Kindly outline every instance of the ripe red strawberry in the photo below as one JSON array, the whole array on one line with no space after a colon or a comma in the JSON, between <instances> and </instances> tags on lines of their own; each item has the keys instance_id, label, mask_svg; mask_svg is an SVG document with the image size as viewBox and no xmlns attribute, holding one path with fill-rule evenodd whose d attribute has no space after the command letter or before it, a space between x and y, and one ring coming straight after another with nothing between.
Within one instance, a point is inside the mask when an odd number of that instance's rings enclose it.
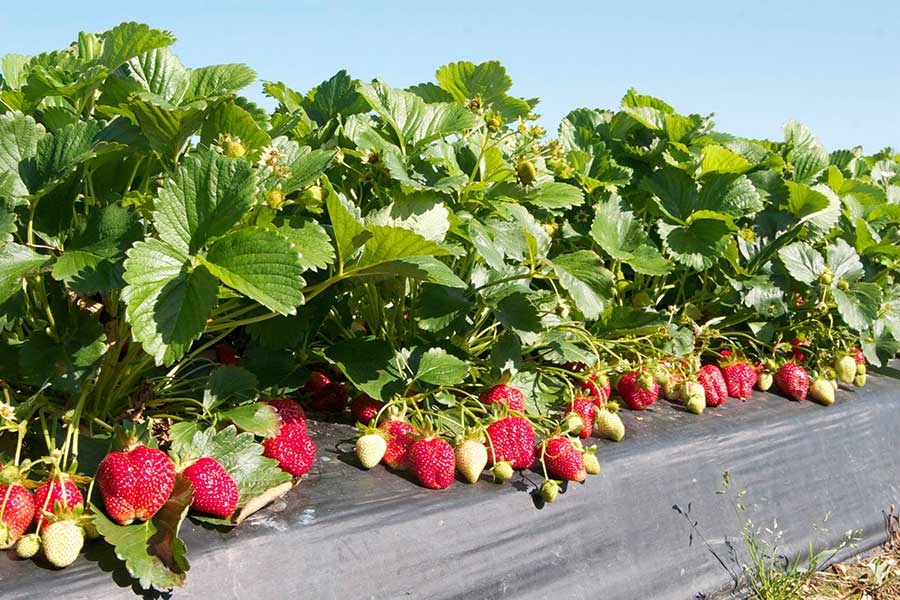
<instances>
[{"instance_id":1,"label":"ripe red strawberry","mask_svg":"<svg viewBox=\"0 0 900 600\"><path fill-rule=\"evenodd\" d=\"M139 445L131 450L123 452L111 452L103 459L98 468L96 479L109 516L121 525L127 525L136 520L145 521L149 519L165 504L172 492L175 479L175 470L174 465L167 455L159 450Z\"/></svg>"},{"instance_id":2,"label":"ripe red strawberry","mask_svg":"<svg viewBox=\"0 0 900 600\"><path fill-rule=\"evenodd\" d=\"M411 446L415 440L410 436L418 432L416 428L407 422L398 420L392 420L384 423L379 427L389 434L387 441L387 448L384 456L382 460L387 466L393 469L402 470L408 469L410 465L409 460L409 451Z\"/></svg>"},{"instance_id":3,"label":"ripe red strawberry","mask_svg":"<svg viewBox=\"0 0 900 600\"><path fill-rule=\"evenodd\" d=\"M617 385L617 390L619 394L630 408L634 410L641 410L651 405L658 399L659 391L659 386L653 378L649 371L645 370L623 374Z\"/></svg>"},{"instance_id":4,"label":"ripe red strawberry","mask_svg":"<svg viewBox=\"0 0 900 600\"><path fill-rule=\"evenodd\" d=\"M448 442L438 437L427 437L416 441L411 446L409 452L409 459L411 471L416 477L420 484L431 489L443 489L449 487L453 481L456 463L454 450Z\"/></svg>"},{"instance_id":5,"label":"ripe red strawberry","mask_svg":"<svg viewBox=\"0 0 900 600\"><path fill-rule=\"evenodd\" d=\"M806 358L806 354L800 349L806 347L810 347L811 343L810 341L799 337L795 337L790 342L792 347L791 354L794 360L798 362L803 362Z\"/></svg>"},{"instance_id":6,"label":"ripe red strawberry","mask_svg":"<svg viewBox=\"0 0 900 600\"><path fill-rule=\"evenodd\" d=\"M331 383L314 393L310 405L311 410L318 412L341 412L345 409L349 396L348 392L341 384L335 383Z\"/></svg>"},{"instance_id":7,"label":"ripe red strawberry","mask_svg":"<svg viewBox=\"0 0 900 600\"><path fill-rule=\"evenodd\" d=\"M864 354L861 349L857 348L851 348L849 352L853 355L857 363L862 364L866 364L866 359Z\"/></svg>"},{"instance_id":8,"label":"ripe red strawberry","mask_svg":"<svg viewBox=\"0 0 900 600\"><path fill-rule=\"evenodd\" d=\"M611 386L608 376L601 374L591 374L588 379L582 380L579 384L580 389L591 397L593 401L598 408L602 407L608 401L611 394Z\"/></svg>"},{"instance_id":9,"label":"ripe red strawberry","mask_svg":"<svg viewBox=\"0 0 900 600\"><path fill-rule=\"evenodd\" d=\"M534 430L531 424L526 418L512 416L501 419L486 427L488 456L491 465L499 460L509 461L514 469L522 469L530 467L535 461L535 437Z\"/></svg>"},{"instance_id":10,"label":"ripe red strawberry","mask_svg":"<svg viewBox=\"0 0 900 600\"><path fill-rule=\"evenodd\" d=\"M234 349L229 343L222 343L215 347L217 360L220 364L231 365L235 365L239 363Z\"/></svg>"},{"instance_id":11,"label":"ripe red strawberry","mask_svg":"<svg viewBox=\"0 0 900 600\"><path fill-rule=\"evenodd\" d=\"M776 384L780 390L790 398L796 400L804 400L807 395L809 384L809 377L807 372L803 367L792 361L784 364L775 372L774 379Z\"/></svg>"},{"instance_id":12,"label":"ripe red strawberry","mask_svg":"<svg viewBox=\"0 0 900 600\"><path fill-rule=\"evenodd\" d=\"M549 474L560 479L581 482L585 480L587 475L582 453L572 444L571 440L565 437L553 437L547 440L543 455L543 459Z\"/></svg>"},{"instance_id":13,"label":"ripe red strawberry","mask_svg":"<svg viewBox=\"0 0 900 600\"><path fill-rule=\"evenodd\" d=\"M308 378L302 389L303 393L314 393L320 391L328 385L332 383L330 378L326 375L318 371L313 371Z\"/></svg>"},{"instance_id":14,"label":"ripe red strawberry","mask_svg":"<svg viewBox=\"0 0 900 600\"><path fill-rule=\"evenodd\" d=\"M354 399L351 405L351 415L354 420L363 424L367 424L376 418L380 410L384 405L382 401L372 398L365 394L361 394Z\"/></svg>"},{"instance_id":15,"label":"ripe red strawberry","mask_svg":"<svg viewBox=\"0 0 900 600\"><path fill-rule=\"evenodd\" d=\"M239 494L237 486L233 479L217 460L209 457L203 457L184 469L183 474L192 484L194 491L191 507L195 510L215 517L228 518L234 513L238 502Z\"/></svg>"},{"instance_id":16,"label":"ripe red strawberry","mask_svg":"<svg viewBox=\"0 0 900 600\"><path fill-rule=\"evenodd\" d=\"M575 414L581 419L582 426L578 434L580 438L586 438L591 435L596 414L597 406L590 400L586 398L576 397L575 396L567 409L566 414Z\"/></svg>"},{"instance_id":17,"label":"ripe red strawberry","mask_svg":"<svg viewBox=\"0 0 900 600\"><path fill-rule=\"evenodd\" d=\"M480 402L486 405L496 404L505 404L512 410L520 412L525 412L524 399L522 392L516 388L503 384L499 384L488 389L481 393L479 398Z\"/></svg>"},{"instance_id":18,"label":"ripe red strawberry","mask_svg":"<svg viewBox=\"0 0 900 600\"><path fill-rule=\"evenodd\" d=\"M722 365L721 369L727 389L728 395L736 398L745 399L751 396L752 390L758 379L758 373L756 369L746 361L738 359L732 362L727 362Z\"/></svg>"},{"instance_id":19,"label":"ripe red strawberry","mask_svg":"<svg viewBox=\"0 0 900 600\"><path fill-rule=\"evenodd\" d=\"M305 413L300 405L296 402L287 398L267 400L266 403L274 409L282 425L287 424L293 424L299 426L305 433L307 424Z\"/></svg>"},{"instance_id":20,"label":"ripe red strawberry","mask_svg":"<svg viewBox=\"0 0 900 600\"><path fill-rule=\"evenodd\" d=\"M0 549L8 547L21 537L28 528L33 520L36 508L32 494L20 484L14 483L7 485L0 485Z\"/></svg>"},{"instance_id":21,"label":"ripe red strawberry","mask_svg":"<svg viewBox=\"0 0 900 600\"><path fill-rule=\"evenodd\" d=\"M62 508L73 508L84 503L83 496L73 481L64 475L54 477L45 482L35 491L34 498L36 508L35 515L35 523L39 533L51 523L43 516L42 511L54 513L55 503L59 502Z\"/></svg>"},{"instance_id":22,"label":"ripe red strawberry","mask_svg":"<svg viewBox=\"0 0 900 600\"><path fill-rule=\"evenodd\" d=\"M697 379L704 389L707 406L716 407L726 402L728 395L728 389L722 372L717 365L708 364L703 366L698 370Z\"/></svg>"},{"instance_id":23,"label":"ripe red strawberry","mask_svg":"<svg viewBox=\"0 0 900 600\"><path fill-rule=\"evenodd\" d=\"M316 447L314 442L307 434L304 426L294 423L283 423L277 435L267 439L263 443L264 450L263 455L278 461L280 468L296 478L308 472L313 463L316 453Z\"/></svg>"}]
</instances>

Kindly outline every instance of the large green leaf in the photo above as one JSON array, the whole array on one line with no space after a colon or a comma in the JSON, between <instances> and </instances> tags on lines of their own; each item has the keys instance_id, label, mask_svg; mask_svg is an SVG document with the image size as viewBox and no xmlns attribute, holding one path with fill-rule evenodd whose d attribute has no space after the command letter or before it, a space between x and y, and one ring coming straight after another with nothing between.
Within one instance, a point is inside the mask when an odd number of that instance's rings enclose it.
<instances>
[{"instance_id":1,"label":"large green leaf","mask_svg":"<svg viewBox=\"0 0 900 600\"><path fill-rule=\"evenodd\" d=\"M553 268L558 277L562 287L568 291L574 301L577 308L587 319L597 319L613 298L614 286L613 278L610 272L604 268L603 261L594 252L587 250L581 250L576 252L555 257L552 261Z\"/></svg>"},{"instance_id":2,"label":"large green leaf","mask_svg":"<svg viewBox=\"0 0 900 600\"><path fill-rule=\"evenodd\" d=\"M193 341L200 337L211 314L218 290L217 279L203 266L192 267L189 256L185 252L162 241L151 239L136 244L126 255L124 280L127 284L123 291L127 317L132 327L132 335L155 360L157 364L172 364L188 350Z\"/></svg>"},{"instance_id":3,"label":"large green leaf","mask_svg":"<svg viewBox=\"0 0 900 600\"><path fill-rule=\"evenodd\" d=\"M424 237L406 228L399 227L372 225L368 229L372 237L366 241L357 267L363 267L414 256L437 256L449 254L447 250L439 244Z\"/></svg>"},{"instance_id":4,"label":"large green leaf","mask_svg":"<svg viewBox=\"0 0 900 600\"><path fill-rule=\"evenodd\" d=\"M0 196L24 196L28 194L27 182L31 179L25 160L35 158L39 141L46 135L44 127L36 122L31 116L26 116L19 112L10 112L5 114L0 114Z\"/></svg>"},{"instance_id":5,"label":"large green leaf","mask_svg":"<svg viewBox=\"0 0 900 600\"><path fill-rule=\"evenodd\" d=\"M672 269L672 264L662 256L658 249L651 241L643 225L627 207L622 199L614 195L607 200L596 205L596 214L591 229L591 234L595 242L614 259L625 262L638 272L650 275L664 275Z\"/></svg>"},{"instance_id":6,"label":"large green leaf","mask_svg":"<svg viewBox=\"0 0 900 600\"><path fill-rule=\"evenodd\" d=\"M700 166L702 173L734 173L738 174L743 173L752 168L753 164L742 156L718 144L710 144L703 148L702 158Z\"/></svg>"},{"instance_id":7,"label":"large green leaf","mask_svg":"<svg viewBox=\"0 0 900 600\"><path fill-rule=\"evenodd\" d=\"M146 52L130 60L114 76L107 80L104 91L105 97L122 102L127 101L127 95L133 91L135 85L141 89L152 93L176 105L182 100L189 82L190 71L184 67L174 52L166 46Z\"/></svg>"},{"instance_id":8,"label":"large green leaf","mask_svg":"<svg viewBox=\"0 0 900 600\"><path fill-rule=\"evenodd\" d=\"M825 261L819 252L805 242L796 242L779 249L778 255L791 277L800 282L810 285L817 281L824 271Z\"/></svg>"},{"instance_id":9,"label":"large green leaf","mask_svg":"<svg viewBox=\"0 0 900 600\"><path fill-rule=\"evenodd\" d=\"M321 125L338 116L346 117L368 110L367 102L358 92L356 82L342 69L332 77L311 90L302 101L302 107L306 112L310 119Z\"/></svg>"},{"instance_id":10,"label":"large green leaf","mask_svg":"<svg viewBox=\"0 0 900 600\"><path fill-rule=\"evenodd\" d=\"M832 290L839 313L848 326L857 331L863 331L869 328L878 317L878 312L881 306L882 296L881 288L876 283L858 282L852 285L849 290L845 292L838 288L833 288Z\"/></svg>"},{"instance_id":11,"label":"large green leaf","mask_svg":"<svg viewBox=\"0 0 900 600\"><path fill-rule=\"evenodd\" d=\"M78 310L67 321L63 327L64 314L57 312L56 318L60 323L61 329L59 339L52 338L45 332L32 333L19 348L19 360L23 378L32 385L39 386L49 382L56 390L74 394L78 392L85 381L91 376L107 349L103 326L86 312Z\"/></svg>"},{"instance_id":12,"label":"large green leaf","mask_svg":"<svg viewBox=\"0 0 900 600\"><path fill-rule=\"evenodd\" d=\"M154 49L167 46L175 42L174 36L168 32L152 29L148 25L132 22L125 22L116 26L102 35L103 43L102 52L99 57L99 62L111 70L115 70L130 59L144 53Z\"/></svg>"},{"instance_id":13,"label":"large green leaf","mask_svg":"<svg viewBox=\"0 0 900 600\"><path fill-rule=\"evenodd\" d=\"M346 263L372 235L362 224L358 208L340 196L336 193L330 192L325 200L335 240L338 257L340 264Z\"/></svg>"},{"instance_id":14,"label":"large green leaf","mask_svg":"<svg viewBox=\"0 0 900 600\"><path fill-rule=\"evenodd\" d=\"M335 252L331 238L323 227L317 221L298 215L287 218L276 218L273 224L277 227L278 232L292 242L300 254L300 262L304 269L322 270L335 261Z\"/></svg>"},{"instance_id":15,"label":"large green leaf","mask_svg":"<svg viewBox=\"0 0 900 600\"><path fill-rule=\"evenodd\" d=\"M178 169L173 178L165 182L159 191L154 206L154 220L156 228L163 240L184 251L193 254L211 239L225 233L240 220L253 204L255 197L256 183L252 167L247 161L221 156L212 151L206 151L189 158L185 165Z\"/></svg>"},{"instance_id":16,"label":"large green leaf","mask_svg":"<svg viewBox=\"0 0 900 600\"><path fill-rule=\"evenodd\" d=\"M424 191L397 198L389 205L379 210L374 211L366 216L366 223L370 225L395 226L408 229L430 240L438 243L444 241L450 226L450 213L444 203L444 197L436 192Z\"/></svg>"},{"instance_id":17,"label":"large green leaf","mask_svg":"<svg viewBox=\"0 0 900 600\"><path fill-rule=\"evenodd\" d=\"M658 227L663 244L676 261L696 270L702 270L711 267L717 260L723 256L729 242L731 231L727 223L717 219L697 219L686 226L672 225L659 220Z\"/></svg>"},{"instance_id":18,"label":"large green leaf","mask_svg":"<svg viewBox=\"0 0 900 600\"><path fill-rule=\"evenodd\" d=\"M793 181L803 183L812 183L829 165L829 155L810 129L796 121L792 120L784 125L785 141L793 146L788 159L794 166Z\"/></svg>"},{"instance_id":19,"label":"large green leaf","mask_svg":"<svg viewBox=\"0 0 900 600\"><path fill-rule=\"evenodd\" d=\"M256 73L249 66L242 64L221 64L191 70L189 83L184 96L184 101L189 101L230 94L252 84L256 79Z\"/></svg>"},{"instance_id":20,"label":"large green leaf","mask_svg":"<svg viewBox=\"0 0 900 600\"><path fill-rule=\"evenodd\" d=\"M507 93L513 84L505 69L498 61L489 61L476 65L465 60L440 67L435 74L441 88L449 95L449 99L462 103L478 98L489 108L501 114L504 120L508 122L527 115L533 106L525 100L508 96Z\"/></svg>"},{"instance_id":21,"label":"large green leaf","mask_svg":"<svg viewBox=\"0 0 900 600\"><path fill-rule=\"evenodd\" d=\"M65 282L77 293L85 296L121 288L124 284L122 279L125 250L142 237L143 229L136 211L116 205L111 205L100 209L94 209L89 215L84 227L73 238L53 265L52 274L55 279Z\"/></svg>"},{"instance_id":22,"label":"large green leaf","mask_svg":"<svg viewBox=\"0 0 900 600\"><path fill-rule=\"evenodd\" d=\"M204 262L208 269L226 285L257 301L273 311L284 315L295 314L297 306L303 302L302 289L306 283L301 276L304 270L298 250L291 241L274 230L260 227L245 227L236 230L218 239L209 249Z\"/></svg>"},{"instance_id":23,"label":"large green leaf","mask_svg":"<svg viewBox=\"0 0 900 600\"><path fill-rule=\"evenodd\" d=\"M322 149L313 150L305 146L300 148L296 156L288 166L289 175L282 185L283 193L288 194L303 189L311 184L322 175L331 162L335 155L335 151Z\"/></svg>"},{"instance_id":24,"label":"large green leaf","mask_svg":"<svg viewBox=\"0 0 900 600\"><path fill-rule=\"evenodd\" d=\"M328 359L334 363L355 387L372 397L386 401L402 393L404 389L403 377L394 351L387 341L370 338L355 338L341 341L327 349L325 353Z\"/></svg>"},{"instance_id":25,"label":"large green leaf","mask_svg":"<svg viewBox=\"0 0 900 600\"><path fill-rule=\"evenodd\" d=\"M182 151L192 136L196 134L205 119L208 107L207 102L200 101L183 106L175 106L162 98L148 92L142 92L128 99L127 114L131 114L152 149L161 155L172 160Z\"/></svg>"},{"instance_id":26,"label":"large green leaf","mask_svg":"<svg viewBox=\"0 0 900 600\"><path fill-rule=\"evenodd\" d=\"M51 136L45 136L38 144L35 160L35 175L37 179L32 185L35 191L46 186L54 180L61 178L67 175L84 160L91 156L95 136L107 126L104 121L89 120L79 121L65 127Z\"/></svg>"},{"instance_id":27,"label":"large green leaf","mask_svg":"<svg viewBox=\"0 0 900 600\"><path fill-rule=\"evenodd\" d=\"M834 276L835 284L840 280L844 279L851 282L859 280L863 276L864 270L863 265L855 249L842 239L838 238L828 246L826 264Z\"/></svg>"},{"instance_id":28,"label":"large green leaf","mask_svg":"<svg viewBox=\"0 0 900 600\"><path fill-rule=\"evenodd\" d=\"M378 263L355 272L354 277L361 278L370 278L381 279L397 277L406 277L412 279L434 283L453 288L466 288L466 284L446 265L433 256L411 256Z\"/></svg>"},{"instance_id":29,"label":"large green leaf","mask_svg":"<svg viewBox=\"0 0 900 600\"><path fill-rule=\"evenodd\" d=\"M467 362L446 352L443 348L431 348L426 351L414 353L411 362L417 362L415 370L415 379L428 384L437 385L457 385L463 382L468 374L469 366Z\"/></svg>"},{"instance_id":30,"label":"large green leaf","mask_svg":"<svg viewBox=\"0 0 900 600\"><path fill-rule=\"evenodd\" d=\"M122 526L110 521L99 507L93 506L93 522L101 536L114 548L116 556L124 562L129 573L144 590L154 589L164 591L184 584L185 572L189 569L184 542L177 535L193 499L193 489L189 479L178 476L172 494L165 504L152 519L142 523Z\"/></svg>"},{"instance_id":31,"label":"large green leaf","mask_svg":"<svg viewBox=\"0 0 900 600\"><path fill-rule=\"evenodd\" d=\"M415 148L435 139L473 127L479 122L477 116L462 105L453 103L435 103L429 104L415 94L401 90L393 89L377 78L372 84L361 83L358 89L370 105L385 121L397 137L397 141L403 150L408 146Z\"/></svg>"},{"instance_id":32,"label":"large green leaf","mask_svg":"<svg viewBox=\"0 0 900 600\"><path fill-rule=\"evenodd\" d=\"M19 244L10 242L0 249L0 303L4 302L21 289L24 278L36 272L50 260L50 256L39 254L27 247Z\"/></svg>"}]
</instances>

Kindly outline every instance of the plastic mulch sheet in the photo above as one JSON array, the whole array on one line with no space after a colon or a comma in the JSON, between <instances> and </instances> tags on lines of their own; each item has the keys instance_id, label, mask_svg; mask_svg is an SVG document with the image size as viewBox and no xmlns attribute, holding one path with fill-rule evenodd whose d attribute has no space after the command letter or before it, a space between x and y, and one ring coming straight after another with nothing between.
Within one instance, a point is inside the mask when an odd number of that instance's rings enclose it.
<instances>
[{"instance_id":1,"label":"plastic mulch sheet","mask_svg":"<svg viewBox=\"0 0 900 600\"><path fill-rule=\"evenodd\" d=\"M878 544L885 538L884 512L900 502L900 370L893 368L871 376L865 390L842 388L835 405L829 408L758 393L746 402L732 400L699 416L688 415L663 400L641 413L622 411L629 434L620 444L596 440L603 472L582 484L569 485L554 505L539 507L531 495L542 477L528 472L499 487L486 476L474 486L457 482L447 490L433 492L381 467L363 473L353 459L351 426L310 422L320 452L313 470L299 486L231 532L221 532L186 523L183 530L191 564L186 587L174 591L174 599L281 598L376 599L582 598L683 600L729 594L740 569L731 554L731 541L739 549L742 517L764 527L777 518L783 537L780 550L791 556L806 551L809 542L817 539L821 547L836 546L846 530L863 530L856 550L845 550L838 559ZM0 598L26 598L133 598L135 593L112 554L95 544L72 567L57 572L0 553ZM747 512L737 515L732 496L742 489ZM731 473L729 495L721 495L723 471ZM828 515L827 532L813 528Z\"/></svg>"}]
</instances>

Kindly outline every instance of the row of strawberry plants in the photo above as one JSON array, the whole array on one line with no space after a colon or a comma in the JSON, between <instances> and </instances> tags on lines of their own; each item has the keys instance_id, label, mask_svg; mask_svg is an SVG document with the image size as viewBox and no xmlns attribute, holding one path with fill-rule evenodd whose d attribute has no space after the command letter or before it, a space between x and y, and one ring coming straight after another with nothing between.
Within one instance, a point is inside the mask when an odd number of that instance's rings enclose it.
<instances>
[{"instance_id":1,"label":"row of strawberry plants","mask_svg":"<svg viewBox=\"0 0 900 600\"><path fill-rule=\"evenodd\" d=\"M0 544L63 567L75 560L86 536L104 538L142 587L169 588L182 584L189 564L177 532L186 516L212 526L234 526L309 471L317 451L306 418L357 422L360 464L410 470L422 485L436 489L490 475L500 483L531 467L545 477L535 493L552 503L565 480L580 481L599 470L596 446L579 441L595 435L619 442L626 434L612 390L630 410L644 410L662 396L691 414L774 385L789 398L832 404L839 382L863 386L868 362L880 365L900 350L900 234L900 157L889 150L866 157L859 148L828 153L808 128L790 121L781 142L743 139L716 131L710 117L682 115L661 100L629 91L617 111L578 109L566 116L552 140L535 121L536 100L510 96L512 82L500 64L457 62L437 69L436 80L400 91L379 80L359 83L343 71L304 94L276 81L263 86L277 107L269 113L238 94L256 78L244 64L186 69L171 50L172 34L125 22L102 34L81 34L68 49L31 56L6 55L0 65L0 464Z\"/></svg>"}]
</instances>

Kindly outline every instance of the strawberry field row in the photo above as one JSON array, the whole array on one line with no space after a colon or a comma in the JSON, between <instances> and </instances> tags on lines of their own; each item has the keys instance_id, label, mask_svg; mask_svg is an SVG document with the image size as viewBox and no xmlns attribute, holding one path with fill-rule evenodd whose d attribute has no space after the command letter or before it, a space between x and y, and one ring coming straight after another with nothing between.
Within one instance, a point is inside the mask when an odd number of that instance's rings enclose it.
<instances>
[{"instance_id":1,"label":"strawberry field row","mask_svg":"<svg viewBox=\"0 0 900 600\"><path fill-rule=\"evenodd\" d=\"M645 410L663 397L681 407L685 418L772 387L791 400L832 405L841 395L839 383L863 387L869 364L881 365L900 351L900 156L889 149L865 156L860 148L827 152L808 128L791 120L781 141L752 140L717 132L710 117L680 114L662 100L628 91L618 110L578 109L567 115L552 139L536 121L537 100L512 96L510 78L500 63L454 63L438 68L434 80L401 91L380 80L358 82L342 71L305 94L273 81L262 86L277 108L267 112L238 93L256 80L250 67L234 64L188 69L170 49L172 34L131 22L99 34L82 33L68 49L31 56L6 55L0 63L0 463L0 545L63 567L75 560L87 536L109 543L141 588L169 589L184 584L188 562L177 532L186 516L210 526L233 527L305 476L317 455L307 418L358 422L357 459L363 468L408 469L419 484L435 490L489 476L499 484L530 468L542 478L534 494L553 503L565 481L581 482L601 468L593 436L619 441L628 435L618 409Z\"/></svg>"}]
</instances>

